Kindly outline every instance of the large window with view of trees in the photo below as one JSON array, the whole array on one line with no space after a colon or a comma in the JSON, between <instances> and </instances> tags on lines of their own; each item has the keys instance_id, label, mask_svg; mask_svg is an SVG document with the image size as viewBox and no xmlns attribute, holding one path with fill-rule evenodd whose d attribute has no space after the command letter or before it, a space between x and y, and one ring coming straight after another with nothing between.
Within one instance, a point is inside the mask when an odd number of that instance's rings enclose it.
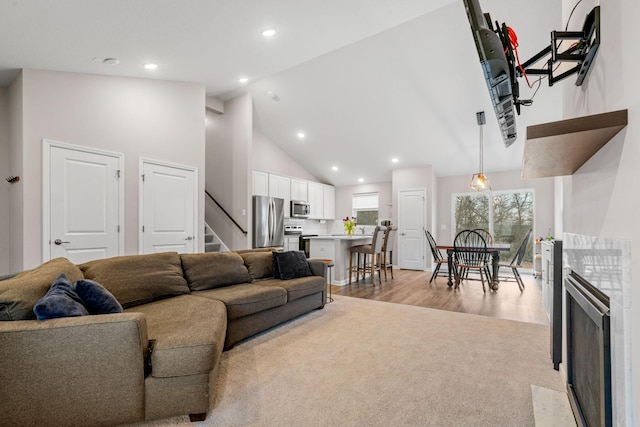
<instances>
[{"instance_id":1,"label":"large window with view of trees","mask_svg":"<svg viewBox=\"0 0 640 427\"><path fill-rule=\"evenodd\" d=\"M453 238L460 231L467 229L486 229L493 237L493 243L511 243L511 252L501 254L501 259L510 261L517 250L529 229L533 228L534 220L534 195L532 191L468 193L455 194L452 196L453 210ZM523 268L533 268L533 245L531 241L523 261Z\"/></svg>"}]
</instances>

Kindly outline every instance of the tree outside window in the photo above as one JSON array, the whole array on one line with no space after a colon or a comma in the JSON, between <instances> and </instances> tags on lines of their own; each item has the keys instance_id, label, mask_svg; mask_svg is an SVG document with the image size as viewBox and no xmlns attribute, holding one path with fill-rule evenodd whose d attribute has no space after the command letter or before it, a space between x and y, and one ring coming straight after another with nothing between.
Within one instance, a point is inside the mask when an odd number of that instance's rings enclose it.
<instances>
[{"instance_id":1,"label":"tree outside window","mask_svg":"<svg viewBox=\"0 0 640 427\"><path fill-rule=\"evenodd\" d=\"M534 196L532 191L513 192L468 193L453 195L454 229L454 235L463 230L480 228L488 230L493 237L493 243L507 243L511 244L510 252L501 254L502 259L509 260L513 257L529 229L533 228L534 220ZM523 261L523 266L533 268L533 245L531 241Z\"/></svg>"}]
</instances>

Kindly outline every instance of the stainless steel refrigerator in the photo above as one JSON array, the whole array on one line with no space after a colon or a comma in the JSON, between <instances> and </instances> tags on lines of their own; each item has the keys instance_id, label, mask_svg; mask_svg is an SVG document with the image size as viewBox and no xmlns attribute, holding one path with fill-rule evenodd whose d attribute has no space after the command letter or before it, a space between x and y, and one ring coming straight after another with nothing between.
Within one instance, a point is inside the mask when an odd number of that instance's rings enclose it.
<instances>
[{"instance_id":1,"label":"stainless steel refrigerator","mask_svg":"<svg viewBox=\"0 0 640 427\"><path fill-rule=\"evenodd\" d=\"M280 246L284 246L284 199L262 196L253 196L253 248Z\"/></svg>"}]
</instances>

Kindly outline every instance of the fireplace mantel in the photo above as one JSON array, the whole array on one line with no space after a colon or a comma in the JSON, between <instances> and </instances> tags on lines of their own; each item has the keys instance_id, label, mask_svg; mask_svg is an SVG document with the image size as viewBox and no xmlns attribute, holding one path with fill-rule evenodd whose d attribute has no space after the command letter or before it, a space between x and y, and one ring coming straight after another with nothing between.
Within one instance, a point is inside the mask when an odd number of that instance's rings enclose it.
<instances>
[{"instance_id":1,"label":"fireplace mantel","mask_svg":"<svg viewBox=\"0 0 640 427\"><path fill-rule=\"evenodd\" d=\"M627 125L628 119L627 109L537 125L527 127L527 137L524 148L522 178L525 179L558 176L571 175Z\"/></svg>"}]
</instances>

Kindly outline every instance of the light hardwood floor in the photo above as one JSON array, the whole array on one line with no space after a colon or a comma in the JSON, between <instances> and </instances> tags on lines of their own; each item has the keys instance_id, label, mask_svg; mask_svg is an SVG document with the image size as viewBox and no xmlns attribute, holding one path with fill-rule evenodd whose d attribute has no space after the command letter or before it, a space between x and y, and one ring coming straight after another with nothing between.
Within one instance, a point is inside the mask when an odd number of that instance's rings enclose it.
<instances>
[{"instance_id":1,"label":"light hardwood floor","mask_svg":"<svg viewBox=\"0 0 640 427\"><path fill-rule=\"evenodd\" d=\"M515 281L502 281L498 290L483 293L481 283L476 280L464 280L457 291L448 286L446 276L438 277L430 284L431 272L394 269L394 280L388 272L386 283L383 275L382 284L378 284L378 275L373 286L370 277L344 286L331 286L334 294L438 309L475 314L518 321L549 325L548 319L543 309L540 282L529 273L522 273L525 290L521 293Z\"/></svg>"}]
</instances>

